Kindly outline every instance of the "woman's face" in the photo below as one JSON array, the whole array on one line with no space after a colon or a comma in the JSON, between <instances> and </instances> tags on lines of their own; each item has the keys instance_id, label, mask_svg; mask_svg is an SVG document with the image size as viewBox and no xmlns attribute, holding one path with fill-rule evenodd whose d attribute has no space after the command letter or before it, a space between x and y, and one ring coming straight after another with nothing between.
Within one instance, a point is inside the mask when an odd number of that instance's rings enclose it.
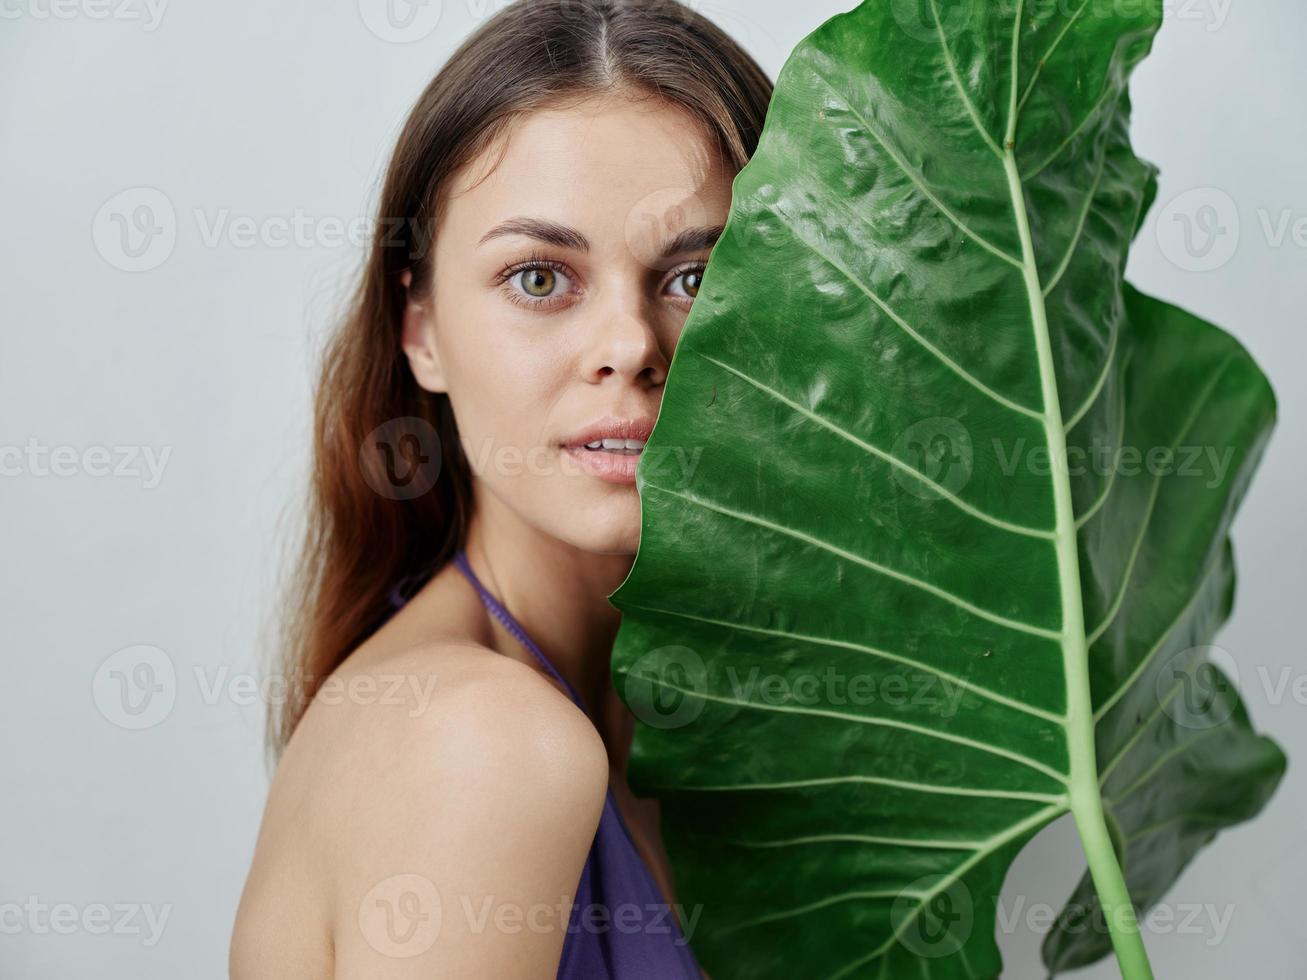
<instances>
[{"instance_id":1,"label":"woman's face","mask_svg":"<svg viewBox=\"0 0 1307 980\"><path fill-rule=\"evenodd\" d=\"M728 215L733 171L706 130L685 111L662 102L614 97L536 112L516 123L499 146L492 147L453 181L435 241L432 290L409 301L403 340L415 376L425 389L448 392L476 482L478 507L518 517L539 530L589 552L632 555L639 541L640 508L634 481L635 463L659 409L668 365L698 288L704 265ZM680 447L683 462L698 459L693 447Z\"/></svg>"}]
</instances>

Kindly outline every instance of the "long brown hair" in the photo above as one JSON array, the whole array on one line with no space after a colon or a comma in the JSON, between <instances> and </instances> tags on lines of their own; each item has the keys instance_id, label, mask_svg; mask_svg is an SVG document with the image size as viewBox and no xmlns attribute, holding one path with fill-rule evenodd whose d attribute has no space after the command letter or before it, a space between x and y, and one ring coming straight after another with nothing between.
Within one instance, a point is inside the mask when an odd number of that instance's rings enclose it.
<instances>
[{"instance_id":1,"label":"long brown hair","mask_svg":"<svg viewBox=\"0 0 1307 980\"><path fill-rule=\"evenodd\" d=\"M462 450L449 399L417 386L401 349L401 318L407 295L400 276L409 268L418 296L431 286L431 244L442 204L441 191L452 176L494 142L516 117L567 98L621 89L664 99L698 117L739 171L756 148L773 88L756 62L712 22L675 0L519 0L492 17L461 45L421 94L402 129L386 175L368 255L347 313L326 346L315 395L312 467L304 535L283 607L277 671L288 697L268 714L268 747L275 763L324 679L389 615L391 588L444 565L464 543L471 505L471 471ZM421 494L384 492L396 450L409 446L412 465L428 450L439 477Z\"/></svg>"}]
</instances>

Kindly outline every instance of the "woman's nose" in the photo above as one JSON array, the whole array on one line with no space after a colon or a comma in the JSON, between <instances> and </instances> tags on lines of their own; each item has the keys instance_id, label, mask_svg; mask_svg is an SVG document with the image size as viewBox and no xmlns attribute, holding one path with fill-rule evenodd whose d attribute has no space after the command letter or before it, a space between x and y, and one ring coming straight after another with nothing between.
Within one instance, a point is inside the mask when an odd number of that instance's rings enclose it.
<instances>
[{"instance_id":1,"label":"woman's nose","mask_svg":"<svg viewBox=\"0 0 1307 980\"><path fill-rule=\"evenodd\" d=\"M596 320L584 357L582 371L586 381L597 383L610 376L650 386L656 386L664 383L669 362L669 352L664 351L654 315L644 304L633 301L623 305L613 304L595 310Z\"/></svg>"}]
</instances>

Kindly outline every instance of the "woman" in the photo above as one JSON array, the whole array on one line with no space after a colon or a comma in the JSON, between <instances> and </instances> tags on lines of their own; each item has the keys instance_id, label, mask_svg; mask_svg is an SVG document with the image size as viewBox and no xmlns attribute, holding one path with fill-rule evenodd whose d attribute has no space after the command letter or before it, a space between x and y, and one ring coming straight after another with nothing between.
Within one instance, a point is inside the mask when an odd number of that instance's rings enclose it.
<instances>
[{"instance_id":1,"label":"woman","mask_svg":"<svg viewBox=\"0 0 1307 980\"><path fill-rule=\"evenodd\" d=\"M633 471L657 413L669 362L730 205L731 180L755 149L772 89L760 67L714 25L673 0L524 0L502 11L460 47L418 100L397 143L380 202L380 220L351 313L328 350L317 395L311 522L286 645L291 697L272 723L272 746L280 758L232 938L231 968L234 978L671 978L700 976L688 944L698 912L677 910L654 801L635 799L623 778L634 722L613 687L608 663L620 616L605 598L625 579L638 544L641 511Z\"/></svg>"}]
</instances>

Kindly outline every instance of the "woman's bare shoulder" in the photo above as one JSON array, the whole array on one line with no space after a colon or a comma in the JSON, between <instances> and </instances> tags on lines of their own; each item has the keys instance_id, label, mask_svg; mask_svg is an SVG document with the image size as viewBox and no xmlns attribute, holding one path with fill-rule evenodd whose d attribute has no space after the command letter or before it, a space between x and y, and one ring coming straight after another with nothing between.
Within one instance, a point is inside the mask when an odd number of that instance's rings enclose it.
<instances>
[{"instance_id":1,"label":"woman's bare shoulder","mask_svg":"<svg viewBox=\"0 0 1307 980\"><path fill-rule=\"evenodd\" d=\"M493 963L499 976L537 975L560 950L566 916L552 928L508 932L486 925L484 903L559 903L573 892L603 805L609 773L606 748L590 720L538 671L475 644L444 642L346 663L323 684L286 749L274 777L233 940L231 973L236 980L257 980L296 965L266 962L262 951L286 942L288 930L328 949L326 977L377 976L384 976L481 975ZM415 922L442 922L427 948L416 951L389 948L408 932L394 924L406 908L419 914ZM421 927L404 942L424 944Z\"/></svg>"}]
</instances>

